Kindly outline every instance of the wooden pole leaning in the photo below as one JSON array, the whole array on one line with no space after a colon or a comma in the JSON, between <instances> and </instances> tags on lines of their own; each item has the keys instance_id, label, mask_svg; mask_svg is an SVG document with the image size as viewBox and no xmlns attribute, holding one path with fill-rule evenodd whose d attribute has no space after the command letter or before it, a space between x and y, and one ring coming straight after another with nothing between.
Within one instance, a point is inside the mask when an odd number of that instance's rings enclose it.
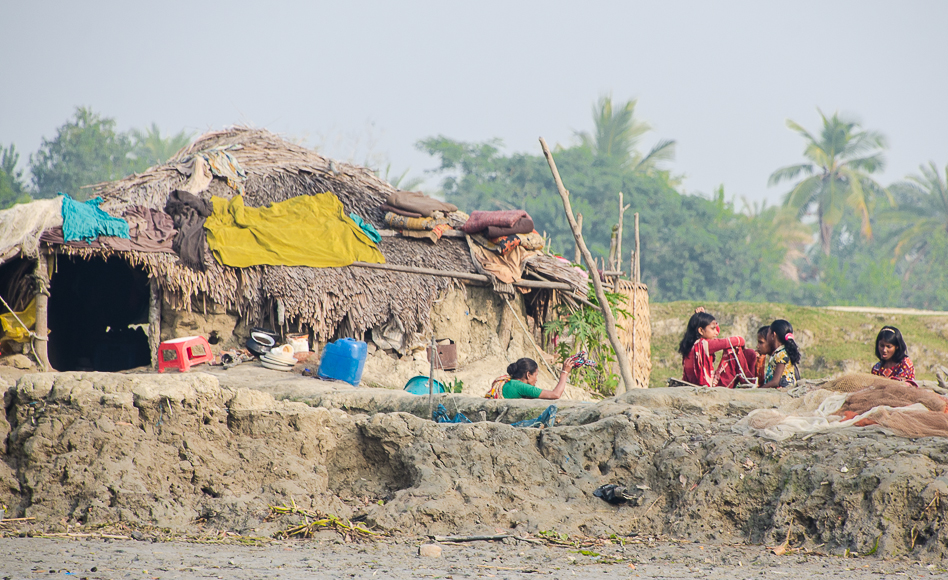
<instances>
[{"instance_id":1,"label":"wooden pole leaning","mask_svg":"<svg viewBox=\"0 0 948 580\"><path fill-rule=\"evenodd\" d=\"M575 250L574 259L574 263L580 263L582 259L580 249L578 245L576 245ZM578 231L581 233L583 225L583 216L581 213L576 215L576 219Z\"/></svg>"},{"instance_id":2,"label":"wooden pole leaning","mask_svg":"<svg viewBox=\"0 0 948 580\"><path fill-rule=\"evenodd\" d=\"M589 269L595 292L605 319L607 335L616 355L622 381L617 387L616 394L622 394L629 388L634 388L634 383L631 372L628 358L625 354L625 350L618 338L614 316L610 307L596 269L594 260L585 243L572 211L568 192L563 184L550 151L545 141L541 136L540 143L544 154L550 167L559 193L564 205L565 212L576 242Z\"/></svg>"}]
</instances>

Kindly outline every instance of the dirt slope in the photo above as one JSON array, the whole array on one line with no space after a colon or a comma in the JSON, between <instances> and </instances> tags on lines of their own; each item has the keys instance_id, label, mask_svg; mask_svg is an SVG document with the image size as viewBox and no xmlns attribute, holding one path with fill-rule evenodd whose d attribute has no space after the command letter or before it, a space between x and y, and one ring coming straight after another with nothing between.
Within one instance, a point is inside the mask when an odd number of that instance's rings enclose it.
<instances>
[{"instance_id":1,"label":"dirt slope","mask_svg":"<svg viewBox=\"0 0 948 580\"><path fill-rule=\"evenodd\" d=\"M559 425L546 431L519 429L491 421L465 425L440 425L414 415L428 413L423 398L375 389L336 390L312 397L313 404L278 401L259 391L223 387L210 374L118 375L99 373L26 374L5 395L7 423L1 426L0 499L18 516L34 516L37 529L74 528L115 521L189 531L198 523L257 536L274 532L277 524L266 520L268 505L289 502L346 517L363 517L367 523L400 534L496 533L496 529L593 535L658 533L710 542L782 542L790 528L792 545L818 546L830 553L910 554L921 559L945 556L944 503L936 499L948 494L948 440L893 438L869 427L776 444L731 433L730 426L751 409L778 405L786 396L778 393L653 388L597 403L562 402ZM493 420L509 404L508 416L536 416L544 406L540 401L503 402L455 396L442 398L449 410ZM638 495L629 505L614 507L591 495L596 486L611 482L626 484ZM340 409L373 409L371 414Z\"/></svg>"}]
</instances>

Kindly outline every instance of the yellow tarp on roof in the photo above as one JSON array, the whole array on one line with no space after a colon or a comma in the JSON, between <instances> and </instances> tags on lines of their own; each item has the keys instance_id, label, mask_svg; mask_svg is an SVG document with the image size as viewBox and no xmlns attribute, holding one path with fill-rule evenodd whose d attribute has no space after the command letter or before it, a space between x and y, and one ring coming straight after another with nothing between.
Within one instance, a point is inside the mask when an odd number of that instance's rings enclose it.
<instances>
[{"instance_id":1,"label":"yellow tarp on roof","mask_svg":"<svg viewBox=\"0 0 948 580\"><path fill-rule=\"evenodd\" d=\"M357 261L385 263L384 256L357 224L346 215L339 199L331 193L303 195L263 208L246 207L240 195L228 200L212 196L214 212L205 222L207 243L217 261L223 265L234 267L247 267L257 265L273 265L323 267L342 267Z\"/></svg>"},{"instance_id":2,"label":"yellow tarp on roof","mask_svg":"<svg viewBox=\"0 0 948 580\"><path fill-rule=\"evenodd\" d=\"M33 298L23 312L17 312L15 316L11 311L0 315L0 325L2 328L4 336L21 343L29 342L30 338L30 331L34 328L36 321L36 299ZM24 324L29 328L24 328Z\"/></svg>"}]
</instances>

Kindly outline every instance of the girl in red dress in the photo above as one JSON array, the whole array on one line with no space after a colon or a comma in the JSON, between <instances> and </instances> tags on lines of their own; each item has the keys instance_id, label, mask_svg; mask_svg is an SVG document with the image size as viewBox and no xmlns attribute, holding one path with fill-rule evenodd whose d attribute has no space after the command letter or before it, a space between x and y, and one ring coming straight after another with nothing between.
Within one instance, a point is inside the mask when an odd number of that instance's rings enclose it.
<instances>
[{"instance_id":1,"label":"girl in red dress","mask_svg":"<svg viewBox=\"0 0 948 580\"><path fill-rule=\"evenodd\" d=\"M703 307L699 307L691 317L678 350L683 359L683 380L691 384L712 387L734 387L737 383L745 382L743 377L752 378L756 363L756 354L753 350L744 348L745 342L743 337L737 336L719 339L720 327L713 315L705 311ZM715 354L719 351L725 351L721 365L715 370Z\"/></svg>"}]
</instances>

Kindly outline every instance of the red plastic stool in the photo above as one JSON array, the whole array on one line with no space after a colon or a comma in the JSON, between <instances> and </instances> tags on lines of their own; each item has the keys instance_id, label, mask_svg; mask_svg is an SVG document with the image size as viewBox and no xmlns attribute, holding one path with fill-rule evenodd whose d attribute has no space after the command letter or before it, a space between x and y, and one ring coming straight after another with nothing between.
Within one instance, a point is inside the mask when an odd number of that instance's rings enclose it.
<instances>
[{"instance_id":1,"label":"red plastic stool","mask_svg":"<svg viewBox=\"0 0 948 580\"><path fill-rule=\"evenodd\" d=\"M188 371L192 365L208 362L213 362L214 358L207 340L201 336L193 336L174 339L162 342L159 346L158 372L162 374L167 367L177 367L181 373Z\"/></svg>"}]
</instances>

